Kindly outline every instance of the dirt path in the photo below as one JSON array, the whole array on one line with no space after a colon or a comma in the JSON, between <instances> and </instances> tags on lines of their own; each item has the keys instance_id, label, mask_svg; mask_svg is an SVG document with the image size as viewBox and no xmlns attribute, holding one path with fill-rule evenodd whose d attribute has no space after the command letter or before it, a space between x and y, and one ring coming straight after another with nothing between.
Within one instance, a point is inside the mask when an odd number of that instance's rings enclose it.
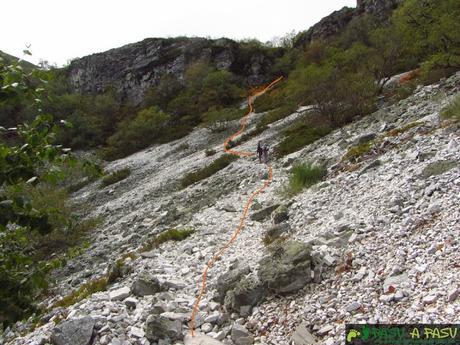
<instances>
[{"instance_id":1,"label":"dirt path","mask_svg":"<svg viewBox=\"0 0 460 345\"><path fill-rule=\"evenodd\" d=\"M195 321L196 315L199 310L199 304L206 291L207 277L208 271L238 237L244 227L245 221L249 212L249 209L257 195L261 193L264 189L268 187L272 180L273 174L273 170L271 166L267 164L268 170L268 178L262 186L251 194L244 207L239 224L229 241L226 242L221 248L207 263L202 275L201 287L195 302L194 305L191 317L190 326L191 335L195 336ZM237 151L227 148L229 142L239 135L243 133L246 127L248 118L254 112L254 108L253 104L255 99L265 93L284 77L279 77L268 85L248 97L248 112L240 121L241 125L240 129L235 133L224 141L224 152L242 157L250 157L256 154L252 152L242 151Z\"/></svg>"}]
</instances>

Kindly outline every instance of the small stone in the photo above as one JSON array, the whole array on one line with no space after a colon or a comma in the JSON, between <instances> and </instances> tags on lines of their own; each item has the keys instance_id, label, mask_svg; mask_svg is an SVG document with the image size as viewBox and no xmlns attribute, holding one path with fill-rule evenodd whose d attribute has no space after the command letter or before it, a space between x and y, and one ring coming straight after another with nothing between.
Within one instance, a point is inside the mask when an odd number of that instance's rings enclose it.
<instances>
[{"instance_id":1,"label":"small stone","mask_svg":"<svg viewBox=\"0 0 460 345\"><path fill-rule=\"evenodd\" d=\"M399 301L403 299L405 296L403 292L404 291L398 290L394 295L394 299L395 301Z\"/></svg>"},{"instance_id":2,"label":"small stone","mask_svg":"<svg viewBox=\"0 0 460 345\"><path fill-rule=\"evenodd\" d=\"M453 289L448 292L448 296L447 298L448 302L452 302L456 300L460 293L460 289L456 288L457 289Z\"/></svg>"},{"instance_id":3,"label":"small stone","mask_svg":"<svg viewBox=\"0 0 460 345\"><path fill-rule=\"evenodd\" d=\"M331 325L327 325L323 327L319 330L318 330L317 334L321 336L323 336L327 334L332 330L335 328Z\"/></svg>"},{"instance_id":4,"label":"small stone","mask_svg":"<svg viewBox=\"0 0 460 345\"><path fill-rule=\"evenodd\" d=\"M141 329L136 327L132 327L130 333L135 337L139 338L143 338L145 336L145 332Z\"/></svg>"},{"instance_id":5,"label":"small stone","mask_svg":"<svg viewBox=\"0 0 460 345\"><path fill-rule=\"evenodd\" d=\"M184 345L224 345L219 340L211 338L211 337L195 332L195 335L193 336L189 333L185 336L184 341Z\"/></svg>"},{"instance_id":6,"label":"small stone","mask_svg":"<svg viewBox=\"0 0 460 345\"><path fill-rule=\"evenodd\" d=\"M335 258L330 255L331 254L327 254L322 257L323 262L328 266L332 266L335 262Z\"/></svg>"},{"instance_id":7,"label":"small stone","mask_svg":"<svg viewBox=\"0 0 460 345\"><path fill-rule=\"evenodd\" d=\"M216 324L220 317L219 313L214 313L209 315L204 319L205 324L206 323Z\"/></svg>"},{"instance_id":8,"label":"small stone","mask_svg":"<svg viewBox=\"0 0 460 345\"><path fill-rule=\"evenodd\" d=\"M437 250L437 246L434 244L432 244L427 251L428 254L434 254Z\"/></svg>"},{"instance_id":9,"label":"small stone","mask_svg":"<svg viewBox=\"0 0 460 345\"><path fill-rule=\"evenodd\" d=\"M423 303L426 304L431 304L435 302L436 302L437 298L437 296L433 294L426 296L423 298Z\"/></svg>"},{"instance_id":10,"label":"small stone","mask_svg":"<svg viewBox=\"0 0 460 345\"><path fill-rule=\"evenodd\" d=\"M246 317L250 315L251 313L251 309L253 308L249 305L247 306L241 306L240 309L240 314L242 317Z\"/></svg>"},{"instance_id":11,"label":"small stone","mask_svg":"<svg viewBox=\"0 0 460 345\"><path fill-rule=\"evenodd\" d=\"M208 333L212 331L213 327L211 323L204 323L201 327L201 329L204 333Z\"/></svg>"},{"instance_id":12,"label":"small stone","mask_svg":"<svg viewBox=\"0 0 460 345\"><path fill-rule=\"evenodd\" d=\"M345 309L347 312L351 312L356 310L360 308L361 308L361 304L359 302L355 301L352 302L352 303L348 305Z\"/></svg>"},{"instance_id":13,"label":"small stone","mask_svg":"<svg viewBox=\"0 0 460 345\"><path fill-rule=\"evenodd\" d=\"M308 331L307 327L307 323L304 321L296 328L291 338L295 345L316 345L318 344L314 336Z\"/></svg>"},{"instance_id":14,"label":"small stone","mask_svg":"<svg viewBox=\"0 0 460 345\"><path fill-rule=\"evenodd\" d=\"M388 303L392 301L392 299L393 301L395 296L394 294L390 294L388 295L382 295L379 297L379 301L384 303Z\"/></svg>"},{"instance_id":15,"label":"small stone","mask_svg":"<svg viewBox=\"0 0 460 345\"><path fill-rule=\"evenodd\" d=\"M115 290L109 292L110 299L114 301L119 300L123 300L129 296L130 294L130 288L126 286L119 289Z\"/></svg>"},{"instance_id":16,"label":"small stone","mask_svg":"<svg viewBox=\"0 0 460 345\"><path fill-rule=\"evenodd\" d=\"M236 323L232 326L231 337L231 338L236 345L248 345L252 344L253 340L253 339L251 335L247 329L243 326Z\"/></svg>"},{"instance_id":17,"label":"small stone","mask_svg":"<svg viewBox=\"0 0 460 345\"><path fill-rule=\"evenodd\" d=\"M127 307L131 309L135 309L138 302L139 301L135 298L133 297L129 297L125 299L124 302Z\"/></svg>"}]
</instances>

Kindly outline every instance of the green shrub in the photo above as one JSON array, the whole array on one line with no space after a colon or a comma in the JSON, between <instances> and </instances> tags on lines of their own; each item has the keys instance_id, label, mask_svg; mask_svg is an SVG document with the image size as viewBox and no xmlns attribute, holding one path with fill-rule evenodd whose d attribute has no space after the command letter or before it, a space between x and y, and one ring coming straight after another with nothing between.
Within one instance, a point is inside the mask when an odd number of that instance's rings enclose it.
<instances>
[{"instance_id":1,"label":"green shrub","mask_svg":"<svg viewBox=\"0 0 460 345\"><path fill-rule=\"evenodd\" d=\"M119 124L117 132L109 138L107 143L109 149L106 153L107 159L120 158L138 151L147 147L152 144L160 141L163 136L167 133L166 128L170 119L169 115L163 112L158 107L151 107L139 111L134 119L126 119Z\"/></svg>"},{"instance_id":2,"label":"green shrub","mask_svg":"<svg viewBox=\"0 0 460 345\"><path fill-rule=\"evenodd\" d=\"M105 187L112 184L116 183L122 180L127 178L131 173L130 169L129 168L125 168L114 172L109 175L104 177L102 180L101 184L101 188Z\"/></svg>"},{"instance_id":3,"label":"green shrub","mask_svg":"<svg viewBox=\"0 0 460 345\"><path fill-rule=\"evenodd\" d=\"M145 252L157 248L162 244L168 241L181 241L195 233L195 230L191 228L181 228L179 229L170 229L161 233L151 240L145 243L139 251L140 252Z\"/></svg>"},{"instance_id":4,"label":"green shrub","mask_svg":"<svg viewBox=\"0 0 460 345\"><path fill-rule=\"evenodd\" d=\"M305 146L310 144L323 137L331 132L331 128L327 127L312 127L302 121L298 121L292 125L286 130L284 132L284 139L276 146L275 150L277 157L282 157L289 154L297 151Z\"/></svg>"},{"instance_id":5,"label":"green shrub","mask_svg":"<svg viewBox=\"0 0 460 345\"><path fill-rule=\"evenodd\" d=\"M373 147L373 143L374 142L370 141L354 146L352 146L347 152L342 159L342 161L354 161L354 162L358 161L360 157L367 153L371 151Z\"/></svg>"},{"instance_id":6,"label":"green shrub","mask_svg":"<svg viewBox=\"0 0 460 345\"><path fill-rule=\"evenodd\" d=\"M208 157L212 156L217 153L216 152L214 149L213 149L207 149L205 152L205 156Z\"/></svg>"},{"instance_id":7,"label":"green shrub","mask_svg":"<svg viewBox=\"0 0 460 345\"><path fill-rule=\"evenodd\" d=\"M446 118L458 120L460 120L460 94L458 94L449 105L442 109L441 113L441 117Z\"/></svg>"},{"instance_id":8,"label":"green shrub","mask_svg":"<svg viewBox=\"0 0 460 345\"><path fill-rule=\"evenodd\" d=\"M182 188L185 188L197 182L207 178L226 167L238 158L237 156L227 154L220 157L209 165L195 172L190 173L186 175L182 178L181 183Z\"/></svg>"},{"instance_id":9,"label":"green shrub","mask_svg":"<svg viewBox=\"0 0 460 345\"><path fill-rule=\"evenodd\" d=\"M289 179L289 183L285 190L286 194L290 196L300 193L304 188L307 188L315 184L321 180L325 176L327 172L325 168L320 166L316 166L308 163L300 163L293 166Z\"/></svg>"}]
</instances>

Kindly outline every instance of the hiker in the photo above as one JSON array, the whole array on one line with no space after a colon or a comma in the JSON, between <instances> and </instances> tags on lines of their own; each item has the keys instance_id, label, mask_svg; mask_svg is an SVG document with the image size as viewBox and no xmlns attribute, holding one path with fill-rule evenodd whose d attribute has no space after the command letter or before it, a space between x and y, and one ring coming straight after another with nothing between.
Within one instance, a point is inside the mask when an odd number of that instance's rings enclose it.
<instances>
[{"instance_id":1,"label":"hiker","mask_svg":"<svg viewBox=\"0 0 460 345\"><path fill-rule=\"evenodd\" d=\"M269 149L267 145L265 144L262 149L263 153L263 159L265 164L269 163L268 162L268 155Z\"/></svg>"},{"instance_id":2,"label":"hiker","mask_svg":"<svg viewBox=\"0 0 460 345\"><path fill-rule=\"evenodd\" d=\"M263 162L262 161L262 158L263 150L261 142L259 140L257 148L257 152L256 150L259 159L259 163Z\"/></svg>"}]
</instances>

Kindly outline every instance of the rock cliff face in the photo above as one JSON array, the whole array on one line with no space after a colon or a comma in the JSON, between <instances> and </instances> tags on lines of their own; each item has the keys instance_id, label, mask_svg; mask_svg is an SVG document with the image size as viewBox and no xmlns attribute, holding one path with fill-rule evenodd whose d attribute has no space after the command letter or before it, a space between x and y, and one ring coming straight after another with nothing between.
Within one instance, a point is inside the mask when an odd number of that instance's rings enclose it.
<instances>
[{"instance_id":1,"label":"rock cliff face","mask_svg":"<svg viewBox=\"0 0 460 345\"><path fill-rule=\"evenodd\" d=\"M184 73L188 66L199 61L203 61L212 65L221 70L228 70L243 78L250 85L260 84L269 80L270 76L268 72L277 54L281 54L281 50L274 50L274 54L267 55L260 51L250 54L238 43L229 39L210 40L203 38L176 38L172 39L151 38L105 52L87 56L72 62L67 71L70 83L74 91L88 93L98 93L109 87L113 87L123 98L136 104L140 103L146 90L157 83L164 74L173 74L180 80L184 78Z\"/></svg>"},{"instance_id":2,"label":"rock cliff face","mask_svg":"<svg viewBox=\"0 0 460 345\"><path fill-rule=\"evenodd\" d=\"M385 20L391 13L403 0L357 0L357 7L355 8L343 7L340 11L335 11L310 28L309 30L302 32L297 36L295 43L295 47L303 47L307 45L311 42L320 39L326 39L343 31L351 20L356 17L364 14L368 14L373 16L377 19Z\"/></svg>"}]
</instances>

